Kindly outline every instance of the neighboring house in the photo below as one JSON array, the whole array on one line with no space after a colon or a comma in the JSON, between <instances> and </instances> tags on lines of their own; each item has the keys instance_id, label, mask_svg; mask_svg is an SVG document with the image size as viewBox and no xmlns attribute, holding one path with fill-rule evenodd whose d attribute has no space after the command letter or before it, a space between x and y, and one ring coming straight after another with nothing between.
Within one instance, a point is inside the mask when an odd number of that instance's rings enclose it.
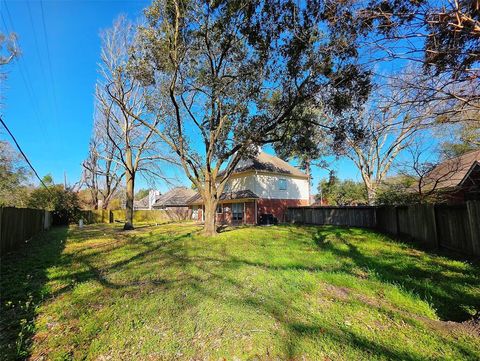
<instances>
[{"instance_id":1,"label":"neighboring house","mask_svg":"<svg viewBox=\"0 0 480 361\"><path fill-rule=\"evenodd\" d=\"M139 200L135 200L134 203L134 210L150 210L154 209L152 207L155 202L161 195L160 191L154 190L150 190L148 195L143 198Z\"/></svg>"},{"instance_id":2,"label":"neighboring house","mask_svg":"<svg viewBox=\"0 0 480 361\"><path fill-rule=\"evenodd\" d=\"M147 196L139 200L134 202L134 209L139 210L176 210L181 211L188 210L188 201L197 193L193 190L185 187L176 187L162 195L159 191L151 190Z\"/></svg>"},{"instance_id":3,"label":"neighboring house","mask_svg":"<svg viewBox=\"0 0 480 361\"><path fill-rule=\"evenodd\" d=\"M157 197L155 201L152 206L152 209L171 210L187 211L189 207L189 201L197 192L187 187L176 187L164 194Z\"/></svg>"},{"instance_id":4,"label":"neighboring house","mask_svg":"<svg viewBox=\"0 0 480 361\"><path fill-rule=\"evenodd\" d=\"M449 159L435 166L424 178L421 185L424 193L428 192L437 194L450 203L457 203L469 200L480 200L480 149L478 150L469 152L457 157Z\"/></svg>"},{"instance_id":5,"label":"neighboring house","mask_svg":"<svg viewBox=\"0 0 480 361\"><path fill-rule=\"evenodd\" d=\"M231 176L220 198L216 216L217 224L256 224L261 214L273 214L280 222L284 221L285 208L293 206L309 206L309 176L297 168L275 156L260 152L255 158L240 161ZM198 194L190 200L192 212L192 218L199 221L203 221L203 203L201 198Z\"/></svg>"}]
</instances>

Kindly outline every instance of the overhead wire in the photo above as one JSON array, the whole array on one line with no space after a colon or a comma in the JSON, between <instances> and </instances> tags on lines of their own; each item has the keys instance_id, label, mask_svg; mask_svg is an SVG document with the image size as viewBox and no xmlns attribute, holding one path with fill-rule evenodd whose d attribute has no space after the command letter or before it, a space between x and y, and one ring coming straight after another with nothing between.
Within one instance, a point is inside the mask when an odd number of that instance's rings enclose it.
<instances>
[{"instance_id":1,"label":"overhead wire","mask_svg":"<svg viewBox=\"0 0 480 361\"><path fill-rule=\"evenodd\" d=\"M50 55L50 50L46 27L44 9L43 4L43 0L40 0L41 15L43 28L44 37L46 46L47 54L47 59L50 77L50 79L52 86L53 98L54 104L55 120L58 121L58 104L57 100L55 84L53 75L51 58Z\"/></svg>"},{"instance_id":2,"label":"overhead wire","mask_svg":"<svg viewBox=\"0 0 480 361\"><path fill-rule=\"evenodd\" d=\"M44 182L40 177L25 153L22 149L17 140L1 116L0 117L0 122L4 127L14 142L17 148L29 166L32 170L36 177L45 188L50 192L52 192L50 190Z\"/></svg>"},{"instance_id":3,"label":"overhead wire","mask_svg":"<svg viewBox=\"0 0 480 361\"><path fill-rule=\"evenodd\" d=\"M38 103L36 100L35 92L31 84L31 81L29 81L31 78L27 68L23 61L23 58L20 56L18 61L20 73L23 83L27 92L28 97L32 105L32 110L38 122L38 126L40 127L42 132L44 136L43 140L44 140L45 145L47 144L45 140L46 136L46 130L43 125L40 118L39 113L39 108ZM1 16L3 24L7 33L10 32L16 33L15 29L9 9L5 0L4 2L6 11L11 27L7 26L7 22L4 17L2 12Z\"/></svg>"}]
</instances>

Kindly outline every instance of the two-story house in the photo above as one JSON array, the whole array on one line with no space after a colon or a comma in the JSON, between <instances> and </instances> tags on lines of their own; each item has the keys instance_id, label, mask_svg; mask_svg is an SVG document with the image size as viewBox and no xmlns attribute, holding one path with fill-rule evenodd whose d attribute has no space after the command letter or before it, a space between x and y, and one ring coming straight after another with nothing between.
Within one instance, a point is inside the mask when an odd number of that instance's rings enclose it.
<instances>
[{"instance_id":1,"label":"two-story house","mask_svg":"<svg viewBox=\"0 0 480 361\"><path fill-rule=\"evenodd\" d=\"M256 224L261 214L273 214L280 222L284 221L284 212L287 207L308 205L310 189L309 182L309 176L297 168L279 158L260 151L256 158L243 160L238 164L230 178L220 199L217 209L216 219L218 224ZM201 197L197 194L189 201L193 219L203 221L203 205Z\"/></svg>"}]
</instances>

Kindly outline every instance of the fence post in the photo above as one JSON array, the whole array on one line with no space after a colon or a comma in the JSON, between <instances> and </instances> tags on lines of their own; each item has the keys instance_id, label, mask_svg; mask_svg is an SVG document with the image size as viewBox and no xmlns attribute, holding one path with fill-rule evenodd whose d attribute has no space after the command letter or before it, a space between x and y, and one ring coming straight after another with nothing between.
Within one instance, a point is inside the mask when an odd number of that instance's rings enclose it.
<instances>
[{"instance_id":1,"label":"fence post","mask_svg":"<svg viewBox=\"0 0 480 361\"><path fill-rule=\"evenodd\" d=\"M109 210L109 223L114 223L114 215L112 210Z\"/></svg>"},{"instance_id":2,"label":"fence post","mask_svg":"<svg viewBox=\"0 0 480 361\"><path fill-rule=\"evenodd\" d=\"M472 250L474 255L480 255L480 201L467 201L467 210L470 229L471 242Z\"/></svg>"}]
</instances>

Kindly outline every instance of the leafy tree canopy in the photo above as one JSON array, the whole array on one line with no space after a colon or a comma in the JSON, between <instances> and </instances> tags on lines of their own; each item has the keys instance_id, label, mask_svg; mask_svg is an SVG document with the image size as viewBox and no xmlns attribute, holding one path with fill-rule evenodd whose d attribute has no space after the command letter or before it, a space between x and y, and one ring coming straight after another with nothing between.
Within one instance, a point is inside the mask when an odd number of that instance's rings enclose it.
<instances>
[{"instance_id":1,"label":"leafy tree canopy","mask_svg":"<svg viewBox=\"0 0 480 361\"><path fill-rule=\"evenodd\" d=\"M475 121L463 122L455 126L456 139L442 143L442 152L445 158L450 158L458 156L473 150L480 149L480 120Z\"/></svg>"},{"instance_id":2,"label":"leafy tree canopy","mask_svg":"<svg viewBox=\"0 0 480 361\"><path fill-rule=\"evenodd\" d=\"M340 206L351 205L359 205L367 203L367 195L365 187L363 183L350 180L339 180L336 176L334 172L331 172L329 179L323 179L319 182L317 200L321 197L323 201L330 205Z\"/></svg>"},{"instance_id":3,"label":"leafy tree canopy","mask_svg":"<svg viewBox=\"0 0 480 361\"><path fill-rule=\"evenodd\" d=\"M151 189L139 189L135 194L135 199L138 200L143 198L149 195L149 193Z\"/></svg>"},{"instance_id":4,"label":"leafy tree canopy","mask_svg":"<svg viewBox=\"0 0 480 361\"><path fill-rule=\"evenodd\" d=\"M43 187L39 187L33 190L28 201L28 207L32 208L63 212L67 217L71 221L75 220L80 209L80 201L77 193L69 189L64 189L62 185L49 185L48 188Z\"/></svg>"},{"instance_id":5,"label":"leafy tree canopy","mask_svg":"<svg viewBox=\"0 0 480 361\"><path fill-rule=\"evenodd\" d=\"M288 0L241 1L203 1L157 0L146 10L147 24L139 29L138 42L132 53L129 71L144 84L150 98L150 110L156 117L143 117L143 123L156 128L156 133L175 153L188 178L195 184L205 204L205 233L215 234L215 209L228 178L242 157L253 155L259 146L280 141L284 132L292 134L306 123L297 117L304 109L321 107L333 114L341 114L365 99L370 91L370 74L358 64L356 29L346 26L344 19L333 18L327 2L316 0L300 3Z\"/></svg>"},{"instance_id":6,"label":"leafy tree canopy","mask_svg":"<svg viewBox=\"0 0 480 361\"><path fill-rule=\"evenodd\" d=\"M25 207L28 194L27 182L31 174L20 154L13 149L7 141L0 141L0 206L8 206Z\"/></svg>"},{"instance_id":7,"label":"leafy tree canopy","mask_svg":"<svg viewBox=\"0 0 480 361\"><path fill-rule=\"evenodd\" d=\"M384 181L379 188L376 197L376 204L381 205L406 205L419 202L419 196L417 191L418 181L414 176L402 175L401 176L391 177Z\"/></svg>"}]
</instances>

